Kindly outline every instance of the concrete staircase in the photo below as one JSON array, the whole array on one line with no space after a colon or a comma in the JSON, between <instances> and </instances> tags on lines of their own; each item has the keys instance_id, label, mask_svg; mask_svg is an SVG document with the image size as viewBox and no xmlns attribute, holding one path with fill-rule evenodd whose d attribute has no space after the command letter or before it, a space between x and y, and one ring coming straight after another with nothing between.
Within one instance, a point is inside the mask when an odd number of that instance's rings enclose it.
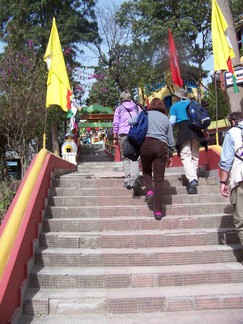
<instances>
[{"instance_id":1,"label":"concrete staircase","mask_svg":"<svg viewBox=\"0 0 243 324\"><path fill-rule=\"evenodd\" d=\"M166 215L160 222L155 220L150 206L145 202L144 197L132 198L132 192L123 187L123 173L121 163L107 162L80 162L76 173L60 176L54 179L38 248L35 255L35 265L30 274L28 291L25 297L21 324L38 323L162 323L243 323L243 268L241 262L243 255L233 224L232 209L228 201L220 196L216 177L199 177L198 195L188 195L180 168L166 171L164 204Z\"/></svg>"}]
</instances>

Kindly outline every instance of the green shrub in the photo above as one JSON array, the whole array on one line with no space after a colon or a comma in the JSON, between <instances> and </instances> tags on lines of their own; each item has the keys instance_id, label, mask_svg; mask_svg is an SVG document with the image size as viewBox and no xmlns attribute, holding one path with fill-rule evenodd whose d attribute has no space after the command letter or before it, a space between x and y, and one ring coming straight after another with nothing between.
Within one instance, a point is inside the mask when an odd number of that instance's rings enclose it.
<instances>
[{"instance_id":1,"label":"green shrub","mask_svg":"<svg viewBox=\"0 0 243 324\"><path fill-rule=\"evenodd\" d=\"M15 179L11 178L9 180L5 179L0 181L0 223L1 223L13 199L16 193L20 183L21 182Z\"/></svg>"}]
</instances>

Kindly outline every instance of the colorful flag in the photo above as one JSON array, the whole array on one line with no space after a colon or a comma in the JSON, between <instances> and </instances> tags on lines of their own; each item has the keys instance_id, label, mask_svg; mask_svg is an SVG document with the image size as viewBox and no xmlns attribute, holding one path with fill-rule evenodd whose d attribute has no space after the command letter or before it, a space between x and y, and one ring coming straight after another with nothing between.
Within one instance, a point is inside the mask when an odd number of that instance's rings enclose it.
<instances>
[{"instance_id":1,"label":"colorful flag","mask_svg":"<svg viewBox=\"0 0 243 324\"><path fill-rule=\"evenodd\" d=\"M181 88L183 84L183 82L181 78L180 73L178 61L175 46L174 41L170 29L168 29L169 43L169 49L170 63L172 78L173 83L179 87Z\"/></svg>"},{"instance_id":2,"label":"colorful flag","mask_svg":"<svg viewBox=\"0 0 243 324\"><path fill-rule=\"evenodd\" d=\"M211 19L212 37L213 52L214 58L214 71L224 70L232 72L232 76L234 87L235 92L239 92L236 82L236 78L234 72L232 64L232 60L235 56L230 40L226 32L228 25L220 8L218 5L216 0L212 0L212 15Z\"/></svg>"},{"instance_id":3,"label":"colorful flag","mask_svg":"<svg viewBox=\"0 0 243 324\"><path fill-rule=\"evenodd\" d=\"M44 56L44 60L47 64L48 70L49 70L47 82L47 86L46 107L53 105L59 105L64 111L68 111L71 107L70 97L72 94L70 86L67 72L66 68L63 54L57 29L56 24L55 18L53 18L52 28L47 48Z\"/></svg>"}]
</instances>

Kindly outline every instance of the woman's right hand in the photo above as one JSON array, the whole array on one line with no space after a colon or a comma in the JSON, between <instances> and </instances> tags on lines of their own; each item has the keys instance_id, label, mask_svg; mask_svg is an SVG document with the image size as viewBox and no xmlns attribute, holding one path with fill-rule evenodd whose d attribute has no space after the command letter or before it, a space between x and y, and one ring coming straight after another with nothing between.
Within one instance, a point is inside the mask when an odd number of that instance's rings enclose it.
<instances>
[{"instance_id":1,"label":"woman's right hand","mask_svg":"<svg viewBox=\"0 0 243 324\"><path fill-rule=\"evenodd\" d=\"M173 158L169 157L167 159L166 167L168 168L172 166L172 159Z\"/></svg>"}]
</instances>

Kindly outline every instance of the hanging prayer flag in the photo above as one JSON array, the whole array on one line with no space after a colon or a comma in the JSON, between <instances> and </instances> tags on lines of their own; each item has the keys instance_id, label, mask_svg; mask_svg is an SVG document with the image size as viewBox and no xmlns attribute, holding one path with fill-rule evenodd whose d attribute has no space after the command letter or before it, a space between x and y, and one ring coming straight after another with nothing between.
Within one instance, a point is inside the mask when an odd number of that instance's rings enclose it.
<instances>
[{"instance_id":1,"label":"hanging prayer flag","mask_svg":"<svg viewBox=\"0 0 243 324\"><path fill-rule=\"evenodd\" d=\"M232 60L235 56L230 40L226 32L228 25L220 8L218 5L216 0L212 0L212 15L211 19L212 33L212 40L214 60L214 71L224 70L232 72L232 77L234 88L235 93L239 92L239 90L236 83L236 79L234 71L232 64Z\"/></svg>"},{"instance_id":2,"label":"hanging prayer flag","mask_svg":"<svg viewBox=\"0 0 243 324\"><path fill-rule=\"evenodd\" d=\"M67 72L64 59L59 37L57 29L56 24L55 18L53 18L52 28L47 48L44 57L44 61L46 61L49 72L47 82L47 86L46 107L53 105L59 105L64 111L68 111L71 107L70 98L72 94L70 86Z\"/></svg>"},{"instance_id":3,"label":"hanging prayer flag","mask_svg":"<svg viewBox=\"0 0 243 324\"><path fill-rule=\"evenodd\" d=\"M179 65L178 62L177 55L173 38L170 29L168 29L169 43L169 48L170 64L172 79L173 83L179 87L181 88L183 84L183 82L180 75Z\"/></svg>"}]
</instances>

